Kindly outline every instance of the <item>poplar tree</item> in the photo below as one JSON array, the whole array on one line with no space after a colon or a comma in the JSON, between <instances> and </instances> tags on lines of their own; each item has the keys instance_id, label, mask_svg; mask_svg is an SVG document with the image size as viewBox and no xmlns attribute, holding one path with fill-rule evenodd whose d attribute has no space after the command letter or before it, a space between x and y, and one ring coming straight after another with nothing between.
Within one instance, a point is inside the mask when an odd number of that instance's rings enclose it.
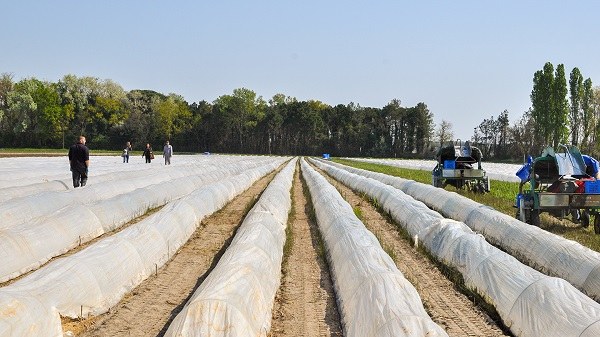
<instances>
[{"instance_id":1,"label":"poplar tree","mask_svg":"<svg viewBox=\"0 0 600 337\"><path fill-rule=\"evenodd\" d=\"M553 135L552 142L555 148L560 144L567 141L568 133L568 129L567 125L569 112L569 108L567 98L568 91L566 78L563 64L559 64L556 69L556 72L552 88L552 96L551 94L552 102L552 135Z\"/></svg>"},{"instance_id":2,"label":"poplar tree","mask_svg":"<svg viewBox=\"0 0 600 337\"><path fill-rule=\"evenodd\" d=\"M592 86L592 80L589 78L584 81L582 91L581 101L582 119L583 132L582 145L584 151L588 152L592 151L592 147L595 142L594 137L594 127L598 122L597 117L594 112L594 90Z\"/></svg>"},{"instance_id":3,"label":"poplar tree","mask_svg":"<svg viewBox=\"0 0 600 337\"><path fill-rule=\"evenodd\" d=\"M543 70L540 70L534 73L533 83L533 87L531 95L532 107L532 113L531 117L533 121L535 145L538 148L549 145L552 139L552 125L554 121L553 114L554 110L552 97L554 77L554 66L548 61L544 66Z\"/></svg>"},{"instance_id":4,"label":"poplar tree","mask_svg":"<svg viewBox=\"0 0 600 337\"><path fill-rule=\"evenodd\" d=\"M583 94L583 78L581 74L579 69L575 67L570 74L569 84L570 94L570 116L571 144L577 146L579 143L582 120L582 116L581 101Z\"/></svg>"}]
</instances>

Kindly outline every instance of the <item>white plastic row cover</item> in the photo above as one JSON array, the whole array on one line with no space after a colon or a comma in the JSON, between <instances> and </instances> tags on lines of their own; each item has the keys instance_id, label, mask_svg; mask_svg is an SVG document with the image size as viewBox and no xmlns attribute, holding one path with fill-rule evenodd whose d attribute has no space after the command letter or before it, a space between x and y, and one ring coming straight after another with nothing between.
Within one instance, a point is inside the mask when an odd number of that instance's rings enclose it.
<instances>
[{"instance_id":1,"label":"white plastic row cover","mask_svg":"<svg viewBox=\"0 0 600 337\"><path fill-rule=\"evenodd\" d=\"M149 217L111 236L97 242L77 253L54 261L8 286L0 288L0 336L62 336L60 315L73 318L104 313L127 293L162 266L191 236L202 219L221 208L236 195L248 188L252 183L282 164L285 159L272 159L271 164L247 170L242 173L202 187L188 195L170 203Z\"/></svg>"},{"instance_id":2,"label":"white plastic row cover","mask_svg":"<svg viewBox=\"0 0 600 337\"><path fill-rule=\"evenodd\" d=\"M317 161L317 165L345 184L364 193L377 200L388 213L413 236L417 236L424 246L435 256L446 264L458 270L463 276L466 285L477 292L495 307L506 326L517 336L600 336L600 305L579 291L563 279L547 276L521 263L513 257L489 244L482 236L475 233L463 223L448 219L444 219L421 202L416 200L397 189L373 179L364 177L325 163Z\"/></svg>"},{"instance_id":3,"label":"white plastic row cover","mask_svg":"<svg viewBox=\"0 0 600 337\"><path fill-rule=\"evenodd\" d=\"M448 217L463 222L473 230L483 235L491 242L532 267L546 274L563 278L594 299L600 300L600 254L576 242L551 233L537 227L526 224L518 220L456 193L410 180L344 166L345 170L369 177L395 187Z\"/></svg>"},{"instance_id":4,"label":"white plastic row cover","mask_svg":"<svg viewBox=\"0 0 600 337\"><path fill-rule=\"evenodd\" d=\"M350 337L381 336L447 336L444 330L432 321L426 312L415 288L406 280L393 261L384 251L376 238L355 215L352 208L328 181L302 160L302 172L309 188L320 231L326 247L339 309L343 325L344 335Z\"/></svg>"},{"instance_id":5,"label":"white plastic row cover","mask_svg":"<svg viewBox=\"0 0 600 337\"><path fill-rule=\"evenodd\" d=\"M260 198L245 218L231 243L215 267L192 296L181 312L176 316L164 336L204 336L221 337L266 336L270 329L274 299L280 283L283 248L286 239L285 230L291 205L290 191L297 160L292 160L273 180L265 190Z\"/></svg>"},{"instance_id":6,"label":"white plastic row cover","mask_svg":"<svg viewBox=\"0 0 600 337\"><path fill-rule=\"evenodd\" d=\"M129 191L129 187L122 187L124 193L91 203L74 203L44 217L6 228L0 228L0 262L0 283L37 268L48 260L92 239L117 228L152 208L161 206L170 201L188 194L202 185L219 180L251 168L264 161L240 161L235 165L225 165L201 167L186 170L187 175L177 178L180 174L162 174L163 179L172 179ZM123 185L128 186L132 180L112 182L113 186ZM50 203L49 196L36 198L40 203ZM97 191L91 188L81 190L85 193Z\"/></svg>"},{"instance_id":7,"label":"white plastic row cover","mask_svg":"<svg viewBox=\"0 0 600 337\"><path fill-rule=\"evenodd\" d=\"M0 204L0 228L7 228L51 213L65 206L75 204L83 204L105 199L134 190L134 189L164 182L181 177L200 174L206 169L212 168L214 170L231 164L248 162L260 163L265 162L266 158L256 157L225 157L219 156L213 161L188 162L190 164L167 166L162 166L152 170L145 170L132 172L120 171L122 166L117 165L112 173L90 178L88 184L85 188L71 189L64 191L53 191L43 190L36 193L6 200ZM23 188L29 189L30 185Z\"/></svg>"}]
</instances>

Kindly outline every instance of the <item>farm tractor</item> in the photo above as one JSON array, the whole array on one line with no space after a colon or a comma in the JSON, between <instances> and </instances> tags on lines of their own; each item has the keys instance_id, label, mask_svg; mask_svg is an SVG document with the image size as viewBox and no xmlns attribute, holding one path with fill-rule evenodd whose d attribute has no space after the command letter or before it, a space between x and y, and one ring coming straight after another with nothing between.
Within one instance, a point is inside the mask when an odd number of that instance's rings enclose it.
<instances>
[{"instance_id":1,"label":"farm tractor","mask_svg":"<svg viewBox=\"0 0 600 337\"><path fill-rule=\"evenodd\" d=\"M442 188L448 185L454 186L458 189L466 189L478 193L490 192L490 183L485 171L482 168L481 163L482 155L480 150L476 147L470 145L469 141L462 143L459 139L452 145L440 148L436 155L437 164L432 172L432 182L433 186Z\"/></svg>"},{"instance_id":2,"label":"farm tractor","mask_svg":"<svg viewBox=\"0 0 600 337\"><path fill-rule=\"evenodd\" d=\"M536 226L540 226L540 213L546 212L555 217L562 219L571 216L571 220L576 223L581 222L583 227L589 227L592 215L594 219L594 232L600 235L600 219L598 210L600 209L600 186L598 161L591 157L582 154L575 146L565 145L560 145L557 153L551 146L544 149L540 157L534 159L529 157L526 163L515 173L521 180L518 193L514 207L518 208L515 216L522 221Z\"/></svg>"}]
</instances>

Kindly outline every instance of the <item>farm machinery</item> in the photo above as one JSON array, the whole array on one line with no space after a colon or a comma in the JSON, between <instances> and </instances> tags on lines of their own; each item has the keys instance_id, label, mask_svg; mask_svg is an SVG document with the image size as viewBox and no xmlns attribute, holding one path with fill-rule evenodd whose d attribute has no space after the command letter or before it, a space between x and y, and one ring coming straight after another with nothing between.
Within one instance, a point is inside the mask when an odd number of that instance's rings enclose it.
<instances>
[{"instance_id":1,"label":"farm machinery","mask_svg":"<svg viewBox=\"0 0 600 337\"><path fill-rule=\"evenodd\" d=\"M600 235L600 219L599 215L600 203L600 182L598 173L599 169L598 161L591 157L582 154L575 146L565 145L560 145L558 153L551 146L544 149L540 157L534 159L529 157L527 161L516 174L521 180L515 204L517 218L532 225L539 226L540 222L540 213L546 212L558 218L566 218L570 216L573 222L581 222L582 226L589 227L592 215L594 219L594 232Z\"/></svg>"},{"instance_id":2,"label":"farm machinery","mask_svg":"<svg viewBox=\"0 0 600 337\"><path fill-rule=\"evenodd\" d=\"M433 186L442 188L448 185L454 186L458 189L466 189L478 193L490 192L490 183L485 171L481 165L482 155L480 150L476 147L470 145L469 141L462 143L459 139L452 145L440 148L436 155L437 164L432 172L432 182Z\"/></svg>"}]
</instances>

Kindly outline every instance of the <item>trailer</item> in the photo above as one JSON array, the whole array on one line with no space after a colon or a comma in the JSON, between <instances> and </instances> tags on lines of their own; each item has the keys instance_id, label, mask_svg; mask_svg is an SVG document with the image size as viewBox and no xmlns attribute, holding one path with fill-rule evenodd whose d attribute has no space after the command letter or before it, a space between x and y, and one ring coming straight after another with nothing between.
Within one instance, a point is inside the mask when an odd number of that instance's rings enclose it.
<instances>
[{"instance_id":1,"label":"trailer","mask_svg":"<svg viewBox=\"0 0 600 337\"><path fill-rule=\"evenodd\" d=\"M466 189L478 193L490 192L490 183L485 171L482 167L481 163L482 157L481 151L475 146L471 146L469 141L462 143L459 139L452 145L440 148L436 156L437 163L432 172L432 186L443 188L448 185L454 186L458 189Z\"/></svg>"},{"instance_id":2,"label":"trailer","mask_svg":"<svg viewBox=\"0 0 600 337\"><path fill-rule=\"evenodd\" d=\"M575 146L565 145L560 145L557 153L551 146L544 149L540 157L534 159L530 158L519 170L517 174L521 180L514 207L518 208L515 216L522 221L535 226L540 226L540 214L544 212L561 219L567 218L576 223L580 223L585 227L589 226L593 216L594 232L600 235L600 219L599 215L600 203L600 180L598 180L598 172L597 161L592 158L596 163L595 168L591 165L586 165L584 157Z\"/></svg>"}]
</instances>

